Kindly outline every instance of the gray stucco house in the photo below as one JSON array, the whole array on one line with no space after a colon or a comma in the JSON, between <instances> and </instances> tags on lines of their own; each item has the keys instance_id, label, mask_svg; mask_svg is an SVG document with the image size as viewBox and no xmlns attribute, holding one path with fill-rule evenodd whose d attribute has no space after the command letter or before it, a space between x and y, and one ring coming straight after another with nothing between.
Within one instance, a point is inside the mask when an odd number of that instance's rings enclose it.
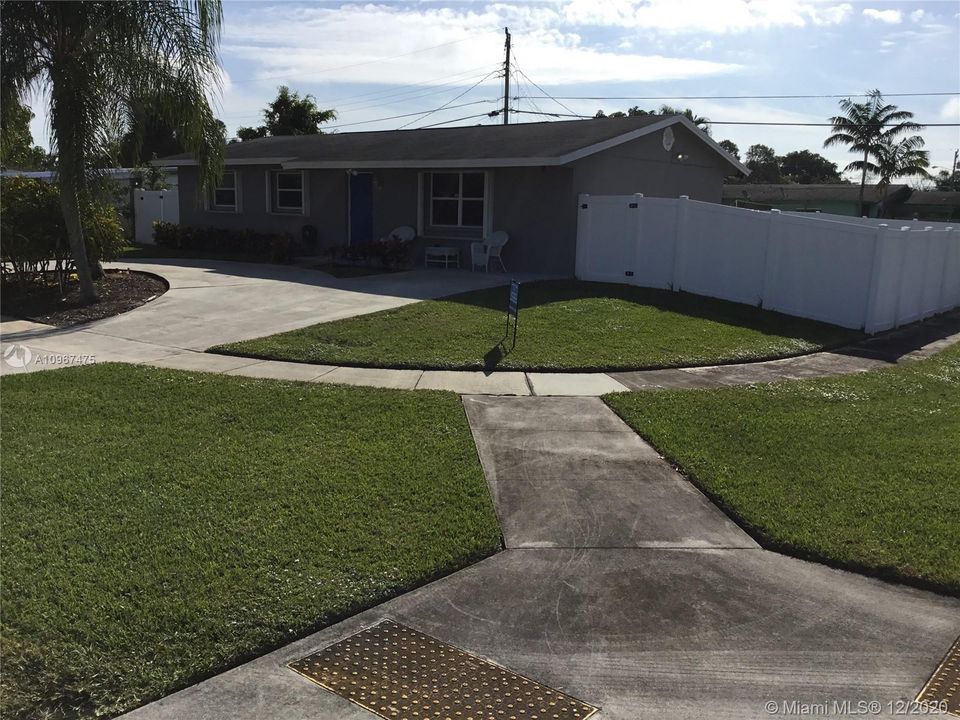
<instances>
[{"instance_id":1,"label":"gray stucco house","mask_svg":"<svg viewBox=\"0 0 960 720\"><path fill-rule=\"evenodd\" d=\"M721 203L725 177L749 172L684 116L649 116L432 129L274 137L227 145L224 178L206 197L198 192L195 161L187 154L156 161L179 169L180 222L187 225L288 232L300 239L305 225L315 227L320 248L376 240L402 224L417 228L419 257L425 245L459 246L462 258L469 258L469 243L499 229L511 235L503 256L509 270L572 275L575 265L578 194L633 194L666 197L685 195L698 200Z\"/></svg>"}]
</instances>

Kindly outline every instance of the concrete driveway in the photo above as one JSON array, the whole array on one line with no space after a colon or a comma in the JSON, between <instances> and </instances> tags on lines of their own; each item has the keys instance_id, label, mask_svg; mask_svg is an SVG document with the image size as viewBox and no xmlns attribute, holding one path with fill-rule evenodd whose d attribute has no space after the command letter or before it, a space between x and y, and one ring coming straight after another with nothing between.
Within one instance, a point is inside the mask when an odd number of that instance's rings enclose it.
<instances>
[{"instance_id":1,"label":"concrete driveway","mask_svg":"<svg viewBox=\"0 0 960 720\"><path fill-rule=\"evenodd\" d=\"M72 328L55 328L22 321L7 321L2 324L2 341L29 347L34 357L52 357L66 360L52 365L75 364L90 354L99 362L114 361L141 362L161 359L187 350L200 351L217 344L255 338L319 323L374 312L444 295L507 284L512 276L525 281L535 276L476 273L460 270L419 270L340 280L322 272L294 267L223 261L178 260L110 263L109 268L127 268L154 273L166 279L171 288L161 297L122 315Z\"/></svg>"}]
</instances>

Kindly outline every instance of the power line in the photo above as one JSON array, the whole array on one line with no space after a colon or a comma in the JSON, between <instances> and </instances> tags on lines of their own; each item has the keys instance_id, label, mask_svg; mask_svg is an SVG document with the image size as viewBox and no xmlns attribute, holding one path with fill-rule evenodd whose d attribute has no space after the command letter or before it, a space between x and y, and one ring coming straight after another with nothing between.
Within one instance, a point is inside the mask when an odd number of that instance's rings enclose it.
<instances>
[{"instance_id":1,"label":"power line","mask_svg":"<svg viewBox=\"0 0 960 720\"><path fill-rule=\"evenodd\" d=\"M552 100L570 113L574 113L574 111L563 103L558 99L550 95L540 86L527 75L520 66L516 63L518 72L541 92L547 98Z\"/></svg>"},{"instance_id":2,"label":"power line","mask_svg":"<svg viewBox=\"0 0 960 720\"><path fill-rule=\"evenodd\" d=\"M413 84L399 86L399 88L411 88L405 90L397 89L376 91L334 100L324 100L324 104L336 107L345 107L401 96L413 95L417 96L444 92L449 86L467 82L483 75L479 70L491 71L492 69L499 68L499 64L493 65L488 64L457 74ZM429 84L437 80L442 80L448 78L456 78L437 84ZM365 98L349 102L344 101L352 98Z\"/></svg>"},{"instance_id":3,"label":"power line","mask_svg":"<svg viewBox=\"0 0 960 720\"><path fill-rule=\"evenodd\" d=\"M402 125L397 129L402 129L438 111L449 108L450 104L461 98L470 92L499 71L498 69L487 74L473 85L453 98L443 105L430 111L420 113L421 116Z\"/></svg>"},{"instance_id":4,"label":"power line","mask_svg":"<svg viewBox=\"0 0 960 720\"><path fill-rule=\"evenodd\" d=\"M409 117L423 115L422 111L420 112L410 113L362 121L341 124L324 128L324 131L335 130L346 127L369 124L391 120L407 118ZM488 99L469 102L447 107L445 109L450 110L463 107L492 102L500 102L499 98L494 99Z\"/></svg>"},{"instance_id":5,"label":"power line","mask_svg":"<svg viewBox=\"0 0 960 720\"><path fill-rule=\"evenodd\" d=\"M707 120L708 125L745 125L768 126L793 126L816 127L836 127L831 123L795 122L753 121L727 121ZM607 119L588 115L540 112L518 110L517 112L525 114L546 115L552 117L569 117L583 119ZM917 122L921 128L936 127L960 127L960 123L927 123ZM900 123L862 123L860 124L850 124L849 127L892 127Z\"/></svg>"},{"instance_id":6,"label":"power line","mask_svg":"<svg viewBox=\"0 0 960 720\"><path fill-rule=\"evenodd\" d=\"M800 94L792 95L739 95L719 96L715 95L705 96L680 95L670 96L554 96L550 95L537 86L544 94L540 96L527 96L536 99L569 100L589 100L593 101L606 100L728 100L751 99L831 99L861 97L868 97L868 94L820 94L804 95ZM882 93L884 97L913 97L928 96L935 97L960 95L960 92L951 92Z\"/></svg>"}]
</instances>

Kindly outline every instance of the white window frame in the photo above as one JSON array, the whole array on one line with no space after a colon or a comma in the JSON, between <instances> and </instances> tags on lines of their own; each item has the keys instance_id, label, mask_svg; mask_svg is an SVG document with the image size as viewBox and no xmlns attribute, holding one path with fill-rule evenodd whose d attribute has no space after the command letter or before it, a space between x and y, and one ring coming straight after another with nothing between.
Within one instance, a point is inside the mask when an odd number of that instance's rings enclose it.
<instances>
[{"instance_id":1,"label":"white window frame","mask_svg":"<svg viewBox=\"0 0 960 720\"><path fill-rule=\"evenodd\" d=\"M307 180L305 170L275 170L268 173L270 188L270 212L275 214L290 215L307 215ZM282 192L300 192L300 207L292 206L280 206L280 188L279 179L281 175L299 175L301 187L299 189L285 188Z\"/></svg>"},{"instance_id":2,"label":"white window frame","mask_svg":"<svg viewBox=\"0 0 960 720\"><path fill-rule=\"evenodd\" d=\"M443 171L430 173L430 191L429 204L430 226L438 228L454 228L471 230L476 229L482 229L485 225L488 200L487 195L487 173L480 171ZM458 175L458 191L455 198L447 197L435 197L433 193L434 179L435 175ZM434 200L446 201L457 200L457 224L444 224L435 222L434 215ZM483 204L480 225L463 225L463 200L474 201L481 201ZM480 175L483 179L483 197L463 197L464 174Z\"/></svg>"},{"instance_id":3,"label":"white window frame","mask_svg":"<svg viewBox=\"0 0 960 720\"><path fill-rule=\"evenodd\" d=\"M212 188L209 196L207 200L207 209L214 212L237 213L241 212L241 188L239 172L235 170L225 170L221 178L229 174L233 176L234 180L234 188L226 188L218 184ZM230 205L219 204L216 202L217 192L227 190L234 192L234 203Z\"/></svg>"}]
</instances>

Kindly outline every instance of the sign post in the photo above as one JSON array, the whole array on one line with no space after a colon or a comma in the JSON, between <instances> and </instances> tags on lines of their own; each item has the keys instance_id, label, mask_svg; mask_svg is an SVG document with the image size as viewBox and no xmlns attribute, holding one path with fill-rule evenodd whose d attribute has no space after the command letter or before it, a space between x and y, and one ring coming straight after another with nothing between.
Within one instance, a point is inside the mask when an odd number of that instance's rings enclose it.
<instances>
[{"instance_id":1,"label":"sign post","mask_svg":"<svg viewBox=\"0 0 960 720\"><path fill-rule=\"evenodd\" d=\"M509 336L511 315L513 318L513 332L512 347L516 346L516 340L518 321L519 298L520 282L515 280L511 280L509 291L507 314L507 320L505 338Z\"/></svg>"}]
</instances>

